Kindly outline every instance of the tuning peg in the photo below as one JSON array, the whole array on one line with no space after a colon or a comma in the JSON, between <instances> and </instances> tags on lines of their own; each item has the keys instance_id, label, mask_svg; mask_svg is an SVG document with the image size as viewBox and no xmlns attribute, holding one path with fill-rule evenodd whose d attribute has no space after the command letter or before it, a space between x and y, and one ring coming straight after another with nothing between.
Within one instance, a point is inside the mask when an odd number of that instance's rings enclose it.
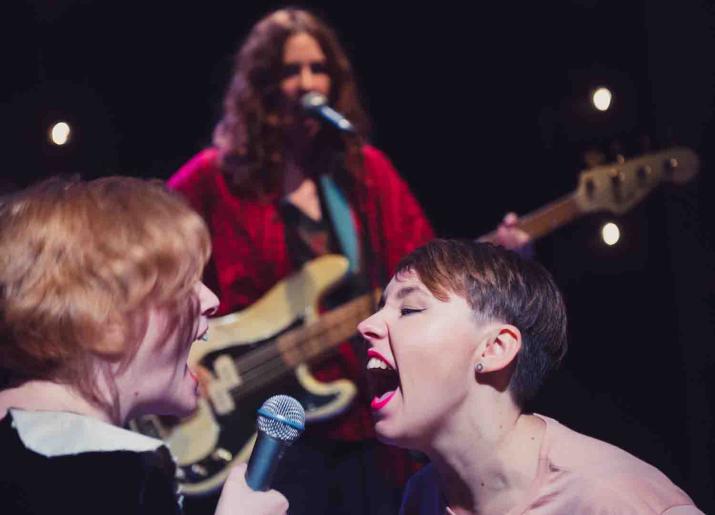
<instances>
[{"instance_id":1,"label":"tuning peg","mask_svg":"<svg viewBox=\"0 0 715 515\"><path fill-rule=\"evenodd\" d=\"M625 153L622 145L620 141L614 140L609 146L609 153L612 157L612 161L616 163L621 164L625 162Z\"/></svg>"},{"instance_id":2,"label":"tuning peg","mask_svg":"<svg viewBox=\"0 0 715 515\"><path fill-rule=\"evenodd\" d=\"M595 148L591 148L584 151L582 158L587 169L595 168L600 165L605 164L606 160L606 156L603 152Z\"/></svg>"},{"instance_id":3,"label":"tuning peg","mask_svg":"<svg viewBox=\"0 0 715 515\"><path fill-rule=\"evenodd\" d=\"M613 192L614 200L618 201L622 201L622 186L625 180L624 173L617 168L614 168L609 171L609 175Z\"/></svg>"},{"instance_id":4,"label":"tuning peg","mask_svg":"<svg viewBox=\"0 0 715 515\"><path fill-rule=\"evenodd\" d=\"M652 176L653 172L652 167L648 165L644 165L637 169L637 175L638 181L641 186L645 185Z\"/></svg>"},{"instance_id":5,"label":"tuning peg","mask_svg":"<svg viewBox=\"0 0 715 515\"><path fill-rule=\"evenodd\" d=\"M679 165L678 158L672 157L665 161L664 166L664 170L667 176L670 178L672 177Z\"/></svg>"}]
</instances>

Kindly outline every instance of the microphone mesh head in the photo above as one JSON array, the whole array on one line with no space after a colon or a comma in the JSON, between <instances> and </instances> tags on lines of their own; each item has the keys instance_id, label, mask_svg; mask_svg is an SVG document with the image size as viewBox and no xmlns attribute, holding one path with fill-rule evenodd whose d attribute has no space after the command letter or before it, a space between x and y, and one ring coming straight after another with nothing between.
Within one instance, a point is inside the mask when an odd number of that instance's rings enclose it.
<instances>
[{"instance_id":1,"label":"microphone mesh head","mask_svg":"<svg viewBox=\"0 0 715 515\"><path fill-rule=\"evenodd\" d=\"M303 108L307 111L312 111L323 106L327 104L327 98L320 93L316 92L307 92L301 99L301 104Z\"/></svg>"},{"instance_id":2,"label":"microphone mesh head","mask_svg":"<svg viewBox=\"0 0 715 515\"><path fill-rule=\"evenodd\" d=\"M293 442L301 434L302 430L292 426L291 424L303 427L305 422L305 411L301 404L294 398L286 395L275 395L266 400L261 408L262 414L259 414L257 421L258 430L273 438L287 442Z\"/></svg>"}]
</instances>

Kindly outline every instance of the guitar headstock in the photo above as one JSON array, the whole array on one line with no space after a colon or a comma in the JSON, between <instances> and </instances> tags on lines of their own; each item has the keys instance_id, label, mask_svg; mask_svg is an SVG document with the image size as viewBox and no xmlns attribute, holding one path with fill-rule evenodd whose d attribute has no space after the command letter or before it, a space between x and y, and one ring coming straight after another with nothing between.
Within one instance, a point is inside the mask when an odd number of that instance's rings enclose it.
<instances>
[{"instance_id":1,"label":"guitar headstock","mask_svg":"<svg viewBox=\"0 0 715 515\"><path fill-rule=\"evenodd\" d=\"M597 166L580 174L579 183L574 196L581 210L585 212L606 210L618 214L624 213L638 203L654 188L661 182L685 183L693 178L699 171L699 159L691 149L684 147L674 147L665 150L610 164Z\"/></svg>"}]
</instances>

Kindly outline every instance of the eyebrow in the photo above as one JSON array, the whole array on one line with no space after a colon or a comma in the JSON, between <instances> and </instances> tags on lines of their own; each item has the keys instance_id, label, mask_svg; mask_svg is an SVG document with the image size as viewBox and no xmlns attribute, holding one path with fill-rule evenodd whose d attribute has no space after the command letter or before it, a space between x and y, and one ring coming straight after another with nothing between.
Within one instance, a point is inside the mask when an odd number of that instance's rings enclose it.
<instances>
[{"instance_id":1,"label":"eyebrow","mask_svg":"<svg viewBox=\"0 0 715 515\"><path fill-rule=\"evenodd\" d=\"M399 289L394 295L397 300L401 300L410 295L416 293L425 296L425 292L420 288L416 286L406 286ZM386 300L384 291L381 296L380 301L378 307L384 307Z\"/></svg>"}]
</instances>

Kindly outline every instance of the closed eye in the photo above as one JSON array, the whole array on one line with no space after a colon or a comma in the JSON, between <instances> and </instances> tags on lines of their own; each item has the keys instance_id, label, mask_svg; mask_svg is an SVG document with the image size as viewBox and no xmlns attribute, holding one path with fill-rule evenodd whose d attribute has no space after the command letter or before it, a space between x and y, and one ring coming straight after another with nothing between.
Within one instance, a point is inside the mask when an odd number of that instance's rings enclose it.
<instances>
[{"instance_id":1,"label":"closed eye","mask_svg":"<svg viewBox=\"0 0 715 515\"><path fill-rule=\"evenodd\" d=\"M310 64L311 72L314 74L327 74L328 70L327 68L327 64L324 62L315 62Z\"/></svg>"},{"instance_id":2,"label":"closed eye","mask_svg":"<svg viewBox=\"0 0 715 515\"><path fill-rule=\"evenodd\" d=\"M418 313L424 310L425 309L421 309L409 308L405 307L400 309L400 312L401 316L405 316L413 314Z\"/></svg>"},{"instance_id":3,"label":"closed eye","mask_svg":"<svg viewBox=\"0 0 715 515\"><path fill-rule=\"evenodd\" d=\"M286 64L281 71L282 78L288 78L296 76L300 73L300 65L296 64Z\"/></svg>"}]
</instances>

